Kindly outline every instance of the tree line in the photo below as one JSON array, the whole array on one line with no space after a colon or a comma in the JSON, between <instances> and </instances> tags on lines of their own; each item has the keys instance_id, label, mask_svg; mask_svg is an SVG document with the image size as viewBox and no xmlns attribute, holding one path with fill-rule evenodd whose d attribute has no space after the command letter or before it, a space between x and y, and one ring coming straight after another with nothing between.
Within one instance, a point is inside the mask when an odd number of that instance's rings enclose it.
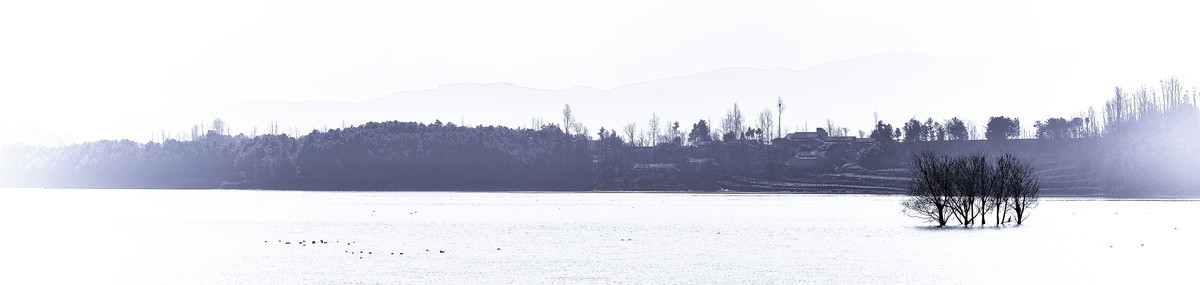
<instances>
[{"instance_id":1,"label":"tree line","mask_svg":"<svg viewBox=\"0 0 1200 285\"><path fill-rule=\"evenodd\" d=\"M1152 188L1173 196L1191 195L1200 181L1200 150L1195 147L1200 138L1200 109L1196 109L1200 90L1193 88L1190 93L1184 90L1181 80L1171 77L1160 81L1157 89L1146 86L1137 89L1115 88L1112 97L1104 103L1101 136L1104 141L1104 153L1096 158L1100 180L1114 192L1135 193Z\"/></svg>"},{"instance_id":2,"label":"tree line","mask_svg":"<svg viewBox=\"0 0 1200 285\"><path fill-rule=\"evenodd\" d=\"M299 138L286 135L232 136L213 129L191 141L168 140L164 142L137 143L128 140L92 142L57 148L25 147L6 150L0 173L0 180L11 186L111 188L195 188L344 189L589 189L591 167L588 150L588 140L579 135L569 135L555 125L536 130L489 126L464 127L438 122L431 124L392 121L367 123L359 126L312 132Z\"/></svg>"},{"instance_id":3,"label":"tree line","mask_svg":"<svg viewBox=\"0 0 1200 285\"><path fill-rule=\"evenodd\" d=\"M859 131L859 137L870 137L875 142L851 147L776 144L786 132L781 119L787 106L780 97L773 109L764 109L753 122L747 120L736 102L719 120L701 120L689 125L651 115L646 132L631 123L621 130L604 128L593 134L575 116L569 105L564 105L562 123L545 124L537 117L530 128L511 128L499 126L458 126L452 123L376 122L334 129L315 130L307 134L281 134L274 122L263 135L234 135L227 123L218 119L211 122L209 131L202 125L194 126L191 140L165 139L161 142L101 141L55 148L21 147L0 149L0 181L12 186L213 188L216 182L237 188L272 188L321 187L426 189L463 187L521 189L585 189L608 186L621 179L635 163L716 163L720 172L708 173L701 178L714 179L720 175L760 175L766 178L781 178L785 162L799 151L824 151L833 165L820 171L848 164L873 170L908 167L906 157L910 151L924 147L980 144L921 144L930 141L959 141L980 139L974 123L956 117L944 120L914 118L896 127L877 118L871 132ZM1095 138L1102 149L1081 149L1070 154L1087 158L1102 184L1130 196L1153 189L1191 189L1200 182L1195 146L1200 120L1195 103L1196 92L1184 92L1178 79L1167 79L1156 89L1144 87L1135 91L1119 88L1099 113L1092 108L1071 119L1053 117L1035 122L1036 136L1056 145L1070 142L1051 139ZM994 115L983 127L982 137L992 142L1030 136L1022 134L1020 119ZM824 130L828 136L847 135L848 129L827 120ZM997 143L989 146L1003 147L1014 144Z\"/></svg>"}]
</instances>

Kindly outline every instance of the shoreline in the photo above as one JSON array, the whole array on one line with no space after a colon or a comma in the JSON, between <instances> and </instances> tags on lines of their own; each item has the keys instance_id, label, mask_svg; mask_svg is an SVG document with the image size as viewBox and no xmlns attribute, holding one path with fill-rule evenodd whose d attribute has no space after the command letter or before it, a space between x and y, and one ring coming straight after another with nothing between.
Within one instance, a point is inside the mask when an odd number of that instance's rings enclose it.
<instances>
[{"instance_id":1,"label":"shoreline","mask_svg":"<svg viewBox=\"0 0 1200 285\"><path fill-rule=\"evenodd\" d=\"M0 191L9 190L173 190L196 191L253 191L276 192L339 192L354 193L387 192L432 193L497 193L520 194L592 193L597 194L687 194L710 195L814 195L827 196L848 195L871 196L908 196L904 193L861 191L848 190L838 191L755 191L751 190L705 191L675 190L660 189L650 190L594 189L588 190L555 190L533 189L529 190L513 189L482 190L470 189L400 189L378 190L327 190L305 189L233 189L211 188L69 188L47 187L0 187ZM1111 200L1134 201L1200 201L1200 197L1172 196L1140 197L1133 197L1090 195L1048 194L1040 197L1058 200Z\"/></svg>"}]
</instances>

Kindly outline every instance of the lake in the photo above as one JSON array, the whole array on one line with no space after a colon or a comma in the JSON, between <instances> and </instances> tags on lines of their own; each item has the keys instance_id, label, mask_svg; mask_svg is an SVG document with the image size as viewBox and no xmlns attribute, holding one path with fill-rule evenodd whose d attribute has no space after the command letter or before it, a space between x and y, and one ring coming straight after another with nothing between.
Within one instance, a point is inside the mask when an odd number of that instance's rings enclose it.
<instances>
[{"instance_id":1,"label":"lake","mask_svg":"<svg viewBox=\"0 0 1200 285\"><path fill-rule=\"evenodd\" d=\"M681 283L685 284L730 283L1193 283L1200 252L1200 202L1189 200L1121 200L1044 198L1025 226L938 229L901 213L900 196L763 194L382 192L305 192L297 191L0 189L3 233L0 242L6 265L0 283L191 283L214 284L243 283Z\"/></svg>"}]
</instances>

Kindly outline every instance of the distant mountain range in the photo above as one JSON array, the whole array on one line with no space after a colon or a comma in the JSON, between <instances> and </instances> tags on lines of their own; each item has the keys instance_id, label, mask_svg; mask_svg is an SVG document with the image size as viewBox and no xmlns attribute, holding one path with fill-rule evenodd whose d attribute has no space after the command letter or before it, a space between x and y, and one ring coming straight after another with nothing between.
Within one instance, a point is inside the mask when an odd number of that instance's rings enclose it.
<instances>
[{"instance_id":1,"label":"distant mountain range","mask_svg":"<svg viewBox=\"0 0 1200 285\"><path fill-rule=\"evenodd\" d=\"M946 119L953 116L976 121L981 127L988 116L1018 116L1027 124L1046 117L1071 115L1103 100L1113 90L1110 83L1073 79L1077 64L1064 59L1010 55L949 58L910 52L895 52L827 63L803 70L732 68L630 84L607 90L587 87L547 90L518 86L507 83L443 85L436 89L400 92L364 102L311 101L301 102L260 101L165 111L121 122L143 130L133 137L140 142L163 129L177 136L193 124L219 118L229 122L235 133L250 133L253 125L263 134L271 121L278 121L281 131L306 133L312 130L388 120L431 122L435 120L472 125L529 126L535 116L547 123L561 122L563 104L570 104L577 118L594 134L600 127L619 128L631 122L643 129L653 113L665 121L679 121L685 130L699 119L718 121L736 102L751 123L764 108L774 110L777 97L782 97L788 106L783 115L784 127L794 131L808 125L810 130L824 125L827 118L857 134L857 130L869 130L874 111L886 122L899 124L911 117ZM1062 74L1050 79L1039 74Z\"/></svg>"}]
</instances>

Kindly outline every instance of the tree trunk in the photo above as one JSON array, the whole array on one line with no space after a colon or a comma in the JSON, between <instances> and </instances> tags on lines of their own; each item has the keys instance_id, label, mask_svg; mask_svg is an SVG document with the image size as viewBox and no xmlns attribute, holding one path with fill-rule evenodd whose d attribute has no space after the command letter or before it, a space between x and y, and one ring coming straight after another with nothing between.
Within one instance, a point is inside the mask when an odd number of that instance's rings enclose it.
<instances>
[{"instance_id":1,"label":"tree trunk","mask_svg":"<svg viewBox=\"0 0 1200 285\"><path fill-rule=\"evenodd\" d=\"M995 213L996 219L996 227L1000 226L1003 222L1002 213L1005 211L1002 211L999 204L996 204L995 211L997 212Z\"/></svg>"}]
</instances>

